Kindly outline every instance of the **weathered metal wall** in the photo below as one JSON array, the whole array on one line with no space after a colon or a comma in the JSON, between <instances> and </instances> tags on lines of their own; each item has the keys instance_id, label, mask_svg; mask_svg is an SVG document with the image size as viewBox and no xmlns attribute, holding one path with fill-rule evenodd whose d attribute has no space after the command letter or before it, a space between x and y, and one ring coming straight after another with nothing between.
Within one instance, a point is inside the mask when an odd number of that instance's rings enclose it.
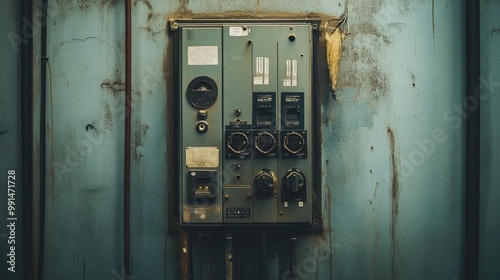
<instances>
[{"instance_id":1,"label":"weathered metal wall","mask_svg":"<svg viewBox=\"0 0 500 280\"><path fill-rule=\"evenodd\" d=\"M495 279L500 275L500 258L498 252L500 252L500 225L499 221L500 209L500 175L500 129L500 58L499 54L500 46L500 1L482 1L481 12L481 93L482 98L481 103L481 166L480 221L480 279Z\"/></svg>"},{"instance_id":2,"label":"weathered metal wall","mask_svg":"<svg viewBox=\"0 0 500 280\"><path fill-rule=\"evenodd\" d=\"M462 106L464 86L464 8L460 1L433 1L364 0L347 2L350 34L344 42L336 102L329 95L326 64L322 62L323 195L324 233L298 236L298 262L300 279L459 279L463 274L464 119L454 108ZM123 279L123 145L124 126L124 7L122 1L49 0L48 40L47 135L47 195L44 279ZM280 16L284 13L316 13L338 16L346 9L344 1L236 1L138 0L133 2L133 56L132 222L132 262L134 279L178 279L178 238L167 236L166 203L166 154L168 148L166 138L167 94L172 94L171 42L165 30L167 17L217 13L257 15L264 12ZM498 235L498 209L491 201L498 198L498 174L491 172L483 176L489 194L483 194L483 213L483 235L482 274L488 278L498 274L493 265ZM217 279L221 272L223 239L193 236L193 272L195 279ZM498 170L498 132L492 128L498 127L498 95L492 96L485 106L484 154L492 156L483 162L485 170ZM484 31L483 50L484 62L491 62L483 73L498 73L498 64L491 60L499 37L497 14L499 1L484 1L485 22L493 29ZM270 279L287 278L288 250L286 241L279 235L268 238L276 243L269 248ZM242 253L241 278L255 279L259 240L245 236L246 240L239 242L240 249L247 249L249 254ZM8 79L10 90L17 87ZM213 254L213 248L218 248L218 258ZM0 146L8 141L0 137ZM2 57L7 47L2 45Z\"/></svg>"},{"instance_id":3,"label":"weathered metal wall","mask_svg":"<svg viewBox=\"0 0 500 280\"><path fill-rule=\"evenodd\" d=\"M20 57L20 47L24 38L19 24L21 10L16 0L2 1L0 12L1 21L0 28L0 122L0 172L2 180L0 191L0 259L1 266L0 279L22 279L23 259L22 232L23 232L21 202L22 197L21 162L21 116L19 108L20 102L20 77L19 73ZM9 199L7 185L16 185L13 189L15 201L14 218L19 219L15 223L15 239L8 239L11 235L11 231L7 226L11 221L6 220L11 217L7 208ZM11 253L10 247L15 245L15 273L6 269L12 266L6 263L11 257L6 255ZM8 184L8 170L15 170L15 180L9 179L16 184Z\"/></svg>"}]
</instances>

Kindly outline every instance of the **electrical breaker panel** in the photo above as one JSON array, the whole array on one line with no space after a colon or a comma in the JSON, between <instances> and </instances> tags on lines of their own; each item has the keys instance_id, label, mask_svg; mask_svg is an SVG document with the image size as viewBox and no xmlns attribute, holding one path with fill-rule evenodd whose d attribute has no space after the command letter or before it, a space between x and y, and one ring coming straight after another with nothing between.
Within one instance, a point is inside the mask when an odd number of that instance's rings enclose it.
<instances>
[{"instance_id":1,"label":"electrical breaker panel","mask_svg":"<svg viewBox=\"0 0 500 280\"><path fill-rule=\"evenodd\" d=\"M313 137L312 130L312 24L305 22L256 22L208 23L184 23L176 26L179 38L177 46L178 62L178 126L180 225L221 225L308 224L312 222L311 205L312 187L317 178L313 178L312 165L314 158L311 145Z\"/></svg>"}]
</instances>

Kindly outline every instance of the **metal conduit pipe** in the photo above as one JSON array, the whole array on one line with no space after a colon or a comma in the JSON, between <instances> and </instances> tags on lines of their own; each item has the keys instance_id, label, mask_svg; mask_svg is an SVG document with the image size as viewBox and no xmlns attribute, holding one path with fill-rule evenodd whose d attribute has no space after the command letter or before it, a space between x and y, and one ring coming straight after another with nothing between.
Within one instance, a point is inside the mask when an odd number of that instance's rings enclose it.
<instances>
[{"instance_id":1,"label":"metal conduit pipe","mask_svg":"<svg viewBox=\"0 0 500 280\"><path fill-rule=\"evenodd\" d=\"M480 75L480 0L465 0L465 15L466 21L465 25L466 41L466 104L473 100L478 108L467 108L469 115L466 121L466 153L465 157L466 165L465 192L465 279L479 279L479 221L480 215L479 211L480 181L480 87L479 79Z\"/></svg>"},{"instance_id":2,"label":"metal conduit pipe","mask_svg":"<svg viewBox=\"0 0 500 280\"><path fill-rule=\"evenodd\" d=\"M262 234L261 237L260 247L259 268L259 279L262 280L266 280L268 279L269 263L267 258L268 242L268 238L266 234Z\"/></svg>"},{"instance_id":3,"label":"metal conduit pipe","mask_svg":"<svg viewBox=\"0 0 500 280\"><path fill-rule=\"evenodd\" d=\"M226 280L233 280L233 268L234 270L233 261L234 257L233 250L233 237L230 233L226 236L225 253L225 272Z\"/></svg>"},{"instance_id":4,"label":"metal conduit pipe","mask_svg":"<svg viewBox=\"0 0 500 280\"><path fill-rule=\"evenodd\" d=\"M190 253L189 238L189 234L186 230L182 229L180 229L180 239L181 257L180 278L182 280L190 280Z\"/></svg>"},{"instance_id":5,"label":"metal conduit pipe","mask_svg":"<svg viewBox=\"0 0 500 280\"><path fill-rule=\"evenodd\" d=\"M38 279L43 279L44 248L45 218L45 207L46 201L45 197L46 191L46 103L47 73L47 63L48 59L47 54L47 40L48 0L42 0L42 22L44 23L41 28L41 60L40 83L41 87L40 100L40 153L39 159L40 161L39 165L40 185L40 200L39 245L38 270Z\"/></svg>"},{"instance_id":6,"label":"metal conduit pipe","mask_svg":"<svg viewBox=\"0 0 500 280\"><path fill-rule=\"evenodd\" d=\"M290 241L290 267L291 277L297 277L297 267L296 262L297 264L296 251L297 237L293 236L291 236Z\"/></svg>"},{"instance_id":7,"label":"metal conduit pipe","mask_svg":"<svg viewBox=\"0 0 500 280\"><path fill-rule=\"evenodd\" d=\"M131 131L132 98L131 89L131 0L126 0L125 3L125 133L124 156L124 258L125 276L131 276L131 263L130 240L130 177L131 165L130 161Z\"/></svg>"}]
</instances>

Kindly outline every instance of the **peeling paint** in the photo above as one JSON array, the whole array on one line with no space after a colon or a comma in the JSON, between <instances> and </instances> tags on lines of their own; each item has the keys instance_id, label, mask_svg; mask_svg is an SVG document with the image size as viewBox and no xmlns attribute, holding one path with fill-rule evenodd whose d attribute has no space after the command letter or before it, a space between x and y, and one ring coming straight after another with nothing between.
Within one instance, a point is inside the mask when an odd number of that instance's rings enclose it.
<instances>
[{"instance_id":1,"label":"peeling paint","mask_svg":"<svg viewBox=\"0 0 500 280\"><path fill-rule=\"evenodd\" d=\"M331 87L331 93L336 91L339 66L342 48L342 43L345 37L345 33L341 32L339 28L336 28L334 32L330 34L325 29L325 37L327 53L327 62L330 75Z\"/></svg>"}]
</instances>

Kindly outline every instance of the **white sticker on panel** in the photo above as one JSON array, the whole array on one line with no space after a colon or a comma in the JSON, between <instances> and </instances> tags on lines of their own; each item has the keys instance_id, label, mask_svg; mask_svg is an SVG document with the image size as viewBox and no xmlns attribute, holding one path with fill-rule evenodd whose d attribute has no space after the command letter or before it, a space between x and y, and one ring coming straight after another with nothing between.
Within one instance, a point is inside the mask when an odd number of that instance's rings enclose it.
<instances>
[{"instance_id":1,"label":"white sticker on panel","mask_svg":"<svg viewBox=\"0 0 500 280\"><path fill-rule=\"evenodd\" d=\"M187 46L188 65L218 65L218 46Z\"/></svg>"},{"instance_id":2,"label":"white sticker on panel","mask_svg":"<svg viewBox=\"0 0 500 280\"><path fill-rule=\"evenodd\" d=\"M186 147L186 168L217 168L219 165L219 147Z\"/></svg>"},{"instance_id":3,"label":"white sticker on panel","mask_svg":"<svg viewBox=\"0 0 500 280\"><path fill-rule=\"evenodd\" d=\"M250 29L242 27L230 27L229 30L229 35L232 36L247 36L249 34L250 30Z\"/></svg>"},{"instance_id":4,"label":"white sticker on panel","mask_svg":"<svg viewBox=\"0 0 500 280\"><path fill-rule=\"evenodd\" d=\"M297 86L298 74L298 69L297 60L286 60L285 67L286 65L285 74L285 78L283 82L284 87L285 86Z\"/></svg>"},{"instance_id":5,"label":"white sticker on panel","mask_svg":"<svg viewBox=\"0 0 500 280\"><path fill-rule=\"evenodd\" d=\"M256 68L255 66L256 72L254 78L254 84L257 85L269 85L269 75L270 71L269 66L269 57L256 57Z\"/></svg>"}]
</instances>

